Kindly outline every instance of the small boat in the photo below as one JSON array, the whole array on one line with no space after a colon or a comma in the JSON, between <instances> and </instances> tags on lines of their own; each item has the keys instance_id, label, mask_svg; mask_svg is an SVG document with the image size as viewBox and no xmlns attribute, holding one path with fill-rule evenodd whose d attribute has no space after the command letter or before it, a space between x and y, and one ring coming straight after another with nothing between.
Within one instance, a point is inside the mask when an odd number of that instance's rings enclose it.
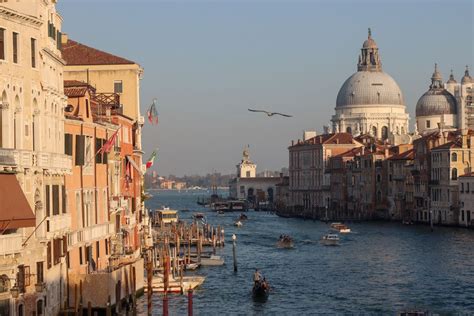
<instances>
[{"instance_id":1,"label":"small boat","mask_svg":"<svg viewBox=\"0 0 474 316\"><path fill-rule=\"evenodd\" d=\"M252 295L255 300L266 300L268 297L270 292L270 288L269 283L264 280L260 280L262 281L255 282L252 291Z\"/></svg>"},{"instance_id":2,"label":"small boat","mask_svg":"<svg viewBox=\"0 0 474 316\"><path fill-rule=\"evenodd\" d=\"M277 243L277 247L280 248L293 248L294 246L293 240L290 236L284 235L282 235L278 241Z\"/></svg>"},{"instance_id":3,"label":"small boat","mask_svg":"<svg viewBox=\"0 0 474 316\"><path fill-rule=\"evenodd\" d=\"M341 223L332 223L331 226L332 229L340 232L341 233L349 233L351 232L350 228L349 228L345 225Z\"/></svg>"},{"instance_id":4,"label":"small boat","mask_svg":"<svg viewBox=\"0 0 474 316\"><path fill-rule=\"evenodd\" d=\"M241 213L239 217L239 220L247 220L248 218L246 214L242 213Z\"/></svg>"},{"instance_id":5,"label":"small boat","mask_svg":"<svg viewBox=\"0 0 474 316\"><path fill-rule=\"evenodd\" d=\"M186 271L190 271L195 270L200 267L200 264L198 263L188 263L190 264L186 264L184 268L185 268Z\"/></svg>"},{"instance_id":6,"label":"small boat","mask_svg":"<svg viewBox=\"0 0 474 316\"><path fill-rule=\"evenodd\" d=\"M414 224L413 221L409 220L405 220L401 223L404 225L413 225Z\"/></svg>"},{"instance_id":7,"label":"small boat","mask_svg":"<svg viewBox=\"0 0 474 316\"><path fill-rule=\"evenodd\" d=\"M239 227L241 227L243 225L241 221L239 220L235 222L234 225L234 226Z\"/></svg>"},{"instance_id":8,"label":"small boat","mask_svg":"<svg viewBox=\"0 0 474 316\"><path fill-rule=\"evenodd\" d=\"M225 211L221 210L217 211L217 214L221 214L219 215L225 214Z\"/></svg>"},{"instance_id":9,"label":"small boat","mask_svg":"<svg viewBox=\"0 0 474 316\"><path fill-rule=\"evenodd\" d=\"M203 266L219 266L224 264L225 263L224 259L220 256L216 255L211 255L211 256L207 258L205 257L201 257L201 259L200 264Z\"/></svg>"},{"instance_id":10,"label":"small boat","mask_svg":"<svg viewBox=\"0 0 474 316\"><path fill-rule=\"evenodd\" d=\"M336 234L328 234L324 236L323 237L321 241L324 245L333 246L338 245L339 241L339 236Z\"/></svg>"},{"instance_id":11,"label":"small boat","mask_svg":"<svg viewBox=\"0 0 474 316\"><path fill-rule=\"evenodd\" d=\"M206 216L202 213L196 213L192 216L196 219L201 219L205 217Z\"/></svg>"}]
</instances>

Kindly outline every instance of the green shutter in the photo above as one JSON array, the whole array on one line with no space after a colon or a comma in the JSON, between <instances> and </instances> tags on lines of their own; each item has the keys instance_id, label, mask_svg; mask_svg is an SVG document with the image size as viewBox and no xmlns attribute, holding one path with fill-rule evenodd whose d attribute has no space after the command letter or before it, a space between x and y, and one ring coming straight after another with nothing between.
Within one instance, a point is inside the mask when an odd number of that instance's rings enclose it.
<instances>
[{"instance_id":1,"label":"green shutter","mask_svg":"<svg viewBox=\"0 0 474 316\"><path fill-rule=\"evenodd\" d=\"M76 135L76 146L75 165L78 165L83 166L85 163L85 136L83 135Z\"/></svg>"}]
</instances>

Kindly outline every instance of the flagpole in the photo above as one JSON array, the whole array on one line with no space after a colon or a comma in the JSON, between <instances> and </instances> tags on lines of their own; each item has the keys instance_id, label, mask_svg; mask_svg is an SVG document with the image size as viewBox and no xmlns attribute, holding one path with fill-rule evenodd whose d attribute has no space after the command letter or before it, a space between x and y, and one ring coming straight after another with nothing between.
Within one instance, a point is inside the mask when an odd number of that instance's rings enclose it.
<instances>
[{"instance_id":1,"label":"flagpole","mask_svg":"<svg viewBox=\"0 0 474 316\"><path fill-rule=\"evenodd\" d=\"M94 154L94 155L91 160L90 158L84 166L84 168L88 166L92 161L93 160L94 160L97 155L103 148L105 144ZM119 127L110 138L112 138L114 134L118 133L118 132L121 128L123 126L119 126ZM108 141L111 139L106 140Z\"/></svg>"}]
</instances>

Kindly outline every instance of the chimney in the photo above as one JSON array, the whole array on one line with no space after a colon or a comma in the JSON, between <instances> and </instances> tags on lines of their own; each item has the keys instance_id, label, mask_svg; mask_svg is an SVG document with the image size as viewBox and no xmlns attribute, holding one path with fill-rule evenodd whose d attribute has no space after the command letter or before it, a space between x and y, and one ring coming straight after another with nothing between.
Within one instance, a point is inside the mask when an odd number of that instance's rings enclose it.
<instances>
[{"instance_id":1,"label":"chimney","mask_svg":"<svg viewBox=\"0 0 474 316\"><path fill-rule=\"evenodd\" d=\"M68 40L68 35L66 33L62 33L61 36L61 44L67 44Z\"/></svg>"},{"instance_id":2,"label":"chimney","mask_svg":"<svg viewBox=\"0 0 474 316\"><path fill-rule=\"evenodd\" d=\"M468 135L468 131L467 129L463 129L461 130L462 142L462 148L467 148L467 141Z\"/></svg>"},{"instance_id":3,"label":"chimney","mask_svg":"<svg viewBox=\"0 0 474 316\"><path fill-rule=\"evenodd\" d=\"M303 134L303 141L306 141L312 138L317 136L317 135L316 131L304 131Z\"/></svg>"}]
</instances>

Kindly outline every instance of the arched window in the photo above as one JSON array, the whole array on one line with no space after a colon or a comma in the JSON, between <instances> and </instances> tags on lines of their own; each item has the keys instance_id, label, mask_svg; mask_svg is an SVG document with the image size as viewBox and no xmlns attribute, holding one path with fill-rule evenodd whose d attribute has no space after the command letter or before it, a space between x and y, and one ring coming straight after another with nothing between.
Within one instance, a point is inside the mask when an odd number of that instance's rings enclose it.
<instances>
[{"instance_id":1,"label":"arched window","mask_svg":"<svg viewBox=\"0 0 474 316\"><path fill-rule=\"evenodd\" d=\"M383 128L382 126L382 134L381 136L383 140L384 138L384 140L388 138L388 127L384 126Z\"/></svg>"},{"instance_id":2,"label":"arched window","mask_svg":"<svg viewBox=\"0 0 474 316\"><path fill-rule=\"evenodd\" d=\"M36 309L36 315L39 316L43 316L44 314L43 304L43 300L38 300L36 306L37 304Z\"/></svg>"},{"instance_id":3,"label":"arched window","mask_svg":"<svg viewBox=\"0 0 474 316\"><path fill-rule=\"evenodd\" d=\"M452 157L451 161L456 162L457 160L457 153L452 153Z\"/></svg>"},{"instance_id":4,"label":"arched window","mask_svg":"<svg viewBox=\"0 0 474 316\"><path fill-rule=\"evenodd\" d=\"M377 137L377 128L378 127L374 126L372 128L372 133L374 137Z\"/></svg>"},{"instance_id":5,"label":"arched window","mask_svg":"<svg viewBox=\"0 0 474 316\"><path fill-rule=\"evenodd\" d=\"M402 125L401 130L401 134L404 135L405 133L405 129Z\"/></svg>"},{"instance_id":6,"label":"arched window","mask_svg":"<svg viewBox=\"0 0 474 316\"><path fill-rule=\"evenodd\" d=\"M1 276L0 277L0 293L3 293L8 292L10 288L10 284L8 276L4 275L3 275Z\"/></svg>"},{"instance_id":7,"label":"arched window","mask_svg":"<svg viewBox=\"0 0 474 316\"><path fill-rule=\"evenodd\" d=\"M347 133L352 133L352 131L351 127L347 127L346 130Z\"/></svg>"},{"instance_id":8,"label":"arched window","mask_svg":"<svg viewBox=\"0 0 474 316\"><path fill-rule=\"evenodd\" d=\"M25 305L22 304L18 305L18 316L24 316L24 306Z\"/></svg>"},{"instance_id":9,"label":"arched window","mask_svg":"<svg viewBox=\"0 0 474 316\"><path fill-rule=\"evenodd\" d=\"M451 175L452 180L457 180L458 175L457 170L458 169L454 168L452 170L452 177Z\"/></svg>"},{"instance_id":10,"label":"arched window","mask_svg":"<svg viewBox=\"0 0 474 316\"><path fill-rule=\"evenodd\" d=\"M377 174L377 183L380 183L381 181L381 175L379 174Z\"/></svg>"},{"instance_id":11,"label":"arched window","mask_svg":"<svg viewBox=\"0 0 474 316\"><path fill-rule=\"evenodd\" d=\"M377 191L377 202L379 202L380 203L382 199L381 192L382 191Z\"/></svg>"}]
</instances>

